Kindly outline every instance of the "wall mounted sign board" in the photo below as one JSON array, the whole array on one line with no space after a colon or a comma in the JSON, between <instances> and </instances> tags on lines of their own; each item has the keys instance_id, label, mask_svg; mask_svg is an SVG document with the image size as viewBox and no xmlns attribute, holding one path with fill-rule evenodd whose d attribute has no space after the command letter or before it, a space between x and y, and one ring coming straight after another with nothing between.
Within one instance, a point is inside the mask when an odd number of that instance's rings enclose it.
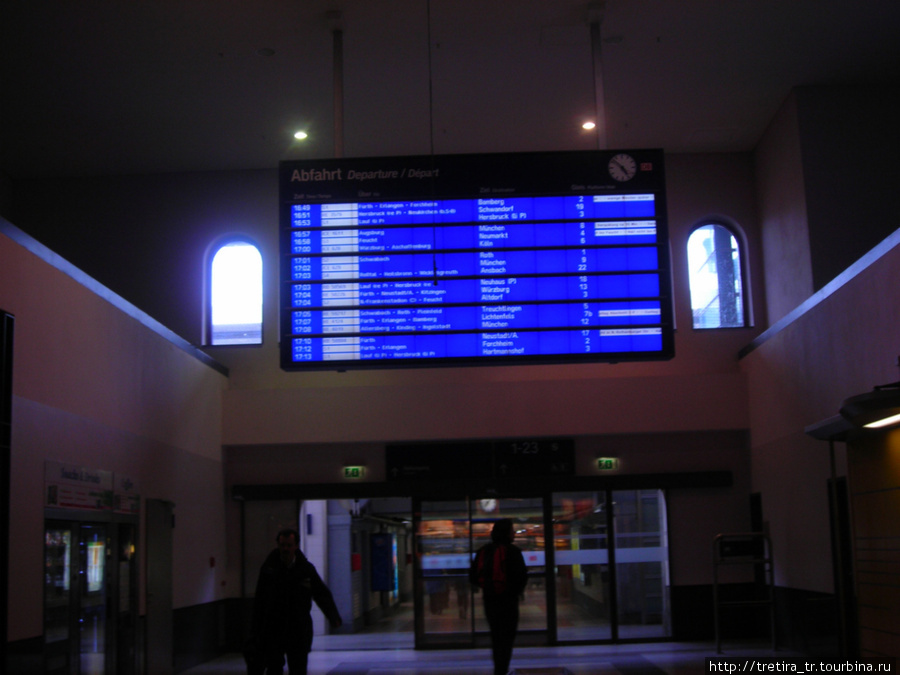
<instances>
[{"instance_id":1,"label":"wall mounted sign board","mask_svg":"<svg viewBox=\"0 0 900 675\"><path fill-rule=\"evenodd\" d=\"M283 161L280 168L281 367L287 370L453 366L670 359L674 352L663 154L660 150L632 150Z\"/></svg>"}]
</instances>

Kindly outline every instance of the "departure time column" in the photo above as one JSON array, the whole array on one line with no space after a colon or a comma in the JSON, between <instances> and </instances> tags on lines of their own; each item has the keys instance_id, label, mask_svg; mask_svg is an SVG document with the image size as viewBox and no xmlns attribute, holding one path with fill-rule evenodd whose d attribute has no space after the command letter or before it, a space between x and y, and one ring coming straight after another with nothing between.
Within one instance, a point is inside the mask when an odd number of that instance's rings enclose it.
<instances>
[{"instance_id":1,"label":"departure time column","mask_svg":"<svg viewBox=\"0 0 900 675\"><path fill-rule=\"evenodd\" d=\"M291 231L291 252L295 257L291 258L290 280L295 281L310 281L313 277L313 260L310 256L314 251L312 224L312 204L296 204L291 207L291 228L302 228ZM292 299L291 307L301 310L291 312L292 333L300 335L306 335L316 332L317 328L314 324L313 312L308 309L315 305L313 285L308 283L296 283L291 286ZM292 361L297 362L314 360L318 356L314 353L313 340L307 336L291 340Z\"/></svg>"}]
</instances>

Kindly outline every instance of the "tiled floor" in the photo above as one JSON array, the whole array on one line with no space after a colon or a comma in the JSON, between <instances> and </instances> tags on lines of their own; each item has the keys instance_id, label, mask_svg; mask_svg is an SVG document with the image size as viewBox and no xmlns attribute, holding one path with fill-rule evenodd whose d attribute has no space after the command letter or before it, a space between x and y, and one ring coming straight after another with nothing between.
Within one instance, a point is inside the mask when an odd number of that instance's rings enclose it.
<instances>
[{"instance_id":1,"label":"tiled floor","mask_svg":"<svg viewBox=\"0 0 900 675\"><path fill-rule=\"evenodd\" d=\"M639 644L559 647L524 647L515 649L512 666L516 675L554 675L565 672L574 675L680 675L711 672L707 659L736 658L785 658L798 655L772 651L765 645L723 645L723 654L717 654L713 643L645 643ZM458 650L416 650L408 648L342 651L330 649L314 649L309 659L309 675L492 675L490 652L486 649ZM186 671L186 675L226 675L246 672L241 655L231 654Z\"/></svg>"}]
</instances>

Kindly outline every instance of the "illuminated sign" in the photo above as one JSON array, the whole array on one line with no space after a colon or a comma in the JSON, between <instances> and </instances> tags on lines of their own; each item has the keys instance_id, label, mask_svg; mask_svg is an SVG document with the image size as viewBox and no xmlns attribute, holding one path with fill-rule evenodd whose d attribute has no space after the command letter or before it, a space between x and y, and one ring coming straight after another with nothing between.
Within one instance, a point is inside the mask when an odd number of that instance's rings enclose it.
<instances>
[{"instance_id":1,"label":"illuminated sign","mask_svg":"<svg viewBox=\"0 0 900 675\"><path fill-rule=\"evenodd\" d=\"M598 470L603 471L613 471L618 470L619 466L619 458L604 457L596 459Z\"/></svg>"},{"instance_id":2,"label":"illuminated sign","mask_svg":"<svg viewBox=\"0 0 900 675\"><path fill-rule=\"evenodd\" d=\"M343 478L350 480L355 480L364 478L365 474L365 466L343 466Z\"/></svg>"},{"instance_id":3,"label":"illuminated sign","mask_svg":"<svg viewBox=\"0 0 900 675\"><path fill-rule=\"evenodd\" d=\"M668 243L662 151L648 150L621 152L575 152L314 160L281 163L281 365L285 370L481 365L668 359L674 355Z\"/></svg>"}]
</instances>

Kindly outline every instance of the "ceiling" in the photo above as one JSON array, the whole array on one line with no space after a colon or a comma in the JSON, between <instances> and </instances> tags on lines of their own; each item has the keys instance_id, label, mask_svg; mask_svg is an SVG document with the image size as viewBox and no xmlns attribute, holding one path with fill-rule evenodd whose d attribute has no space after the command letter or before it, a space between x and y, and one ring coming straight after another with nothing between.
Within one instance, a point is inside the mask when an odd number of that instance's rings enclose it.
<instances>
[{"instance_id":1,"label":"ceiling","mask_svg":"<svg viewBox=\"0 0 900 675\"><path fill-rule=\"evenodd\" d=\"M608 0L603 4L579 0L85 0L6 0L0 8L0 172L13 179L160 172L275 168L282 159L449 153L584 149L600 147L597 132L585 132L579 125L598 111L595 83L602 80L606 148L661 148L669 152L718 152L751 150L794 86L900 81L900 3L895 0ZM343 68L335 68L333 29L341 29ZM334 116L335 73L343 93L343 116ZM594 78L592 47L599 47L602 78ZM295 141L291 134L301 128L310 134L306 142ZM599 37L592 39L590 21L599 22ZM341 129L342 147L335 144L335 128Z\"/></svg>"}]
</instances>

